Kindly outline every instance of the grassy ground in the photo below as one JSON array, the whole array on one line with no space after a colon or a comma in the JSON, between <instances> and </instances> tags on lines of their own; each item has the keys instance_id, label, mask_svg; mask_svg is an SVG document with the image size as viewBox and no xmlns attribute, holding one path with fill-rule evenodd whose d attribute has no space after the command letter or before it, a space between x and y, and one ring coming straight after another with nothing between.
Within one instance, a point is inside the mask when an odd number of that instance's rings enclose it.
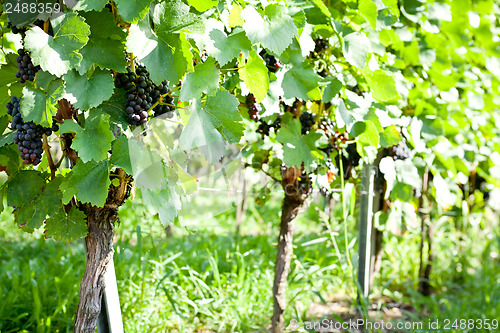
<instances>
[{"instance_id":1,"label":"grassy ground","mask_svg":"<svg viewBox=\"0 0 500 333\"><path fill-rule=\"evenodd\" d=\"M234 235L234 211L230 210L213 218L201 208L185 215L174 228L175 236L167 238L159 223L140 205L128 205L121 210L122 223L116 238L115 265L126 332L268 332L272 308L271 293L279 201L278 197L263 208L250 202L241 237ZM452 218L435 219L435 249L436 259L432 276L435 293L429 297L422 297L416 291L417 283L419 236L418 230L410 230L400 237L388 234L384 236L385 250L380 274L376 279L369 305L364 310L388 320L417 321L456 319L498 319L500 312L500 231L484 224L470 226L466 234L457 233ZM84 252L82 242L66 246L43 238L42 234L27 235L17 230L8 214L2 213L1 217L0 244L0 332L70 332L78 299L79 281L84 269ZM355 223L349 221L348 234L344 235L344 224L335 220L329 232L322 224L318 206L313 204L299 219L288 292L290 304L285 320L312 321L323 317L344 320L355 317L353 304L357 294L346 250L354 267L357 261ZM383 317L392 307L397 309L396 315L390 318ZM211 203L198 198L198 208ZM456 332L478 331L457 328Z\"/></svg>"}]
</instances>

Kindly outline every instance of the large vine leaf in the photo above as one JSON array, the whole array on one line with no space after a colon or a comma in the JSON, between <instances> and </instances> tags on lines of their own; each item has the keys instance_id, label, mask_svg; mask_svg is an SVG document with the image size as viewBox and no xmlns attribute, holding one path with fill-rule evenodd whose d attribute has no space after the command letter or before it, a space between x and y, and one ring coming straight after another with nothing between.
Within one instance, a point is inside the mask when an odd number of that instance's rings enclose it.
<instances>
[{"instance_id":1,"label":"large vine leaf","mask_svg":"<svg viewBox=\"0 0 500 333\"><path fill-rule=\"evenodd\" d=\"M218 4L218 0L188 0L189 4L194 7L197 11L202 12L203 12L217 5Z\"/></svg>"},{"instance_id":2,"label":"large vine leaf","mask_svg":"<svg viewBox=\"0 0 500 333\"><path fill-rule=\"evenodd\" d=\"M155 32L159 35L167 36L172 34L179 33L184 29L194 32L201 32L203 29L203 25L199 16L193 13L190 13L190 7L180 0L173 0L169 1L163 2L156 4L152 12L151 17L155 25Z\"/></svg>"},{"instance_id":3,"label":"large vine leaf","mask_svg":"<svg viewBox=\"0 0 500 333\"><path fill-rule=\"evenodd\" d=\"M130 157L130 153L129 144L128 140L126 136L122 135L113 142L112 147L112 153L110 163L118 167L122 168L129 174L133 174L133 170Z\"/></svg>"},{"instance_id":4,"label":"large vine leaf","mask_svg":"<svg viewBox=\"0 0 500 333\"><path fill-rule=\"evenodd\" d=\"M178 195L172 191L172 188L166 186L160 190L141 189L142 196L143 202L155 212L159 214L160 221L164 227L173 222L177 214L177 210L180 209L180 201Z\"/></svg>"},{"instance_id":5,"label":"large vine leaf","mask_svg":"<svg viewBox=\"0 0 500 333\"><path fill-rule=\"evenodd\" d=\"M36 26L27 31L25 39L25 46L31 53L32 62L36 65L40 65L42 69L47 71L59 77L66 73L69 69L77 67L82 59L82 55L78 52L88 41L90 33L90 28L85 22L83 18L74 13L66 13L61 16L52 20L51 22L54 32L54 36L52 37Z\"/></svg>"},{"instance_id":6,"label":"large vine leaf","mask_svg":"<svg viewBox=\"0 0 500 333\"><path fill-rule=\"evenodd\" d=\"M269 88L269 79L268 70L262 59L257 54L253 49L249 54L246 64L242 61L242 67L240 67L238 71L240 78L244 81L245 85L255 97L257 101L262 102L267 95L267 92Z\"/></svg>"},{"instance_id":7,"label":"large vine leaf","mask_svg":"<svg viewBox=\"0 0 500 333\"><path fill-rule=\"evenodd\" d=\"M103 9L108 2L108 0L80 0L78 1L77 1L75 6L72 8L73 10L92 11L92 10L99 11Z\"/></svg>"},{"instance_id":8,"label":"large vine leaf","mask_svg":"<svg viewBox=\"0 0 500 333\"><path fill-rule=\"evenodd\" d=\"M270 4L265 9L264 17L252 6L247 6L241 13L241 17L244 22L243 27L249 39L254 43L261 43L263 46L279 56L291 43L294 36L298 34L298 30L294 23L293 19L287 14L287 7L277 4Z\"/></svg>"},{"instance_id":9,"label":"large vine leaf","mask_svg":"<svg viewBox=\"0 0 500 333\"><path fill-rule=\"evenodd\" d=\"M85 127L83 128L72 120L67 120L60 126L60 133L69 132L77 133L73 141L72 147L77 150L80 158L85 162L92 160L99 161L106 159L111 148L111 143L114 139L114 136L109 127L109 115L103 114L94 110L88 118L86 118Z\"/></svg>"},{"instance_id":10,"label":"large vine leaf","mask_svg":"<svg viewBox=\"0 0 500 333\"><path fill-rule=\"evenodd\" d=\"M40 194L41 190L45 185L45 180L40 172L33 170L21 170L10 177L7 183L7 202L9 206L20 207L29 203L35 199Z\"/></svg>"},{"instance_id":11,"label":"large vine leaf","mask_svg":"<svg viewBox=\"0 0 500 333\"><path fill-rule=\"evenodd\" d=\"M61 208L58 213L53 216L46 221L45 230L45 236L66 243L71 243L82 237L86 236L88 232L86 221L86 215L75 207L71 207L70 211L67 213Z\"/></svg>"},{"instance_id":12,"label":"large vine leaf","mask_svg":"<svg viewBox=\"0 0 500 333\"><path fill-rule=\"evenodd\" d=\"M14 211L16 221L20 227L31 229L36 229L40 227L47 216L53 216L62 206L62 194L59 189L59 187L63 179L62 177L57 177L45 186L41 192L36 196L34 200Z\"/></svg>"},{"instance_id":13,"label":"large vine leaf","mask_svg":"<svg viewBox=\"0 0 500 333\"><path fill-rule=\"evenodd\" d=\"M297 65L290 68L284 75L282 83L282 86L285 98L300 98L304 100L317 100L321 99L318 82L320 78L315 72L313 68L306 64L298 65Z\"/></svg>"},{"instance_id":14,"label":"large vine leaf","mask_svg":"<svg viewBox=\"0 0 500 333\"><path fill-rule=\"evenodd\" d=\"M217 91L220 80L219 73L220 75L220 70L216 67L214 58L209 58L203 63L195 66L195 72L187 74L182 86L180 94L180 99L184 101L188 101L194 98L199 98L203 92L212 95Z\"/></svg>"},{"instance_id":15,"label":"large vine leaf","mask_svg":"<svg viewBox=\"0 0 500 333\"><path fill-rule=\"evenodd\" d=\"M311 132L305 136L301 136L301 124L299 120L291 118L291 116L288 112L282 119L282 125L276 137L277 141L283 144L283 161L287 167L291 167L295 166L300 167L304 163L305 172L311 172L314 168L315 158L312 151L316 151L315 143L322 134Z\"/></svg>"},{"instance_id":16,"label":"large vine leaf","mask_svg":"<svg viewBox=\"0 0 500 333\"><path fill-rule=\"evenodd\" d=\"M101 110L105 113L110 114L110 123L122 126L124 128L128 127L127 114L125 110L126 98L126 92L122 89L118 89L114 93L109 100L103 102L97 109Z\"/></svg>"},{"instance_id":17,"label":"large vine leaf","mask_svg":"<svg viewBox=\"0 0 500 333\"><path fill-rule=\"evenodd\" d=\"M86 110L93 107L99 106L104 101L108 100L113 95L114 85L113 78L110 72L101 69L97 69L91 73L80 75L75 71L69 71L64 77L66 84L66 91L76 97L77 101L72 104L79 109Z\"/></svg>"},{"instance_id":18,"label":"large vine leaf","mask_svg":"<svg viewBox=\"0 0 500 333\"><path fill-rule=\"evenodd\" d=\"M143 62L149 70L151 78L155 83L159 83L165 80L176 82L183 76L189 67L188 62L192 60L192 55L189 49L190 47L189 43L186 39L184 34L167 34L160 37L151 30L148 16L145 19L130 27L126 45L127 51L133 53L135 57Z\"/></svg>"},{"instance_id":19,"label":"large vine leaf","mask_svg":"<svg viewBox=\"0 0 500 333\"><path fill-rule=\"evenodd\" d=\"M214 29L209 32L210 41L205 46L208 53L217 60L220 65L223 66L238 56L241 51L247 51L251 49L251 43L243 31L239 29L228 36L222 31L218 29Z\"/></svg>"},{"instance_id":20,"label":"large vine leaf","mask_svg":"<svg viewBox=\"0 0 500 333\"><path fill-rule=\"evenodd\" d=\"M207 98L207 102L203 110L210 115L211 122L219 131L228 142L235 143L239 141L243 134L244 128L243 124L241 123L242 118L237 109L239 102L236 97L235 97L226 91L218 91L215 96L210 96Z\"/></svg>"},{"instance_id":21,"label":"large vine leaf","mask_svg":"<svg viewBox=\"0 0 500 333\"><path fill-rule=\"evenodd\" d=\"M385 72L381 70L377 70L373 72L366 72L365 77L369 85L372 90L373 96L377 101L388 103L397 101L400 97L396 88L394 77Z\"/></svg>"},{"instance_id":22,"label":"large vine leaf","mask_svg":"<svg viewBox=\"0 0 500 333\"><path fill-rule=\"evenodd\" d=\"M125 43L124 41L126 34L115 24L113 14L107 11L97 12L91 12L82 14L86 22L90 27L91 32L89 41L80 51L83 57L81 62L77 69L82 74L86 72L95 64L100 67L112 69L119 72L124 72L126 65L125 52Z\"/></svg>"},{"instance_id":23,"label":"large vine leaf","mask_svg":"<svg viewBox=\"0 0 500 333\"><path fill-rule=\"evenodd\" d=\"M20 105L20 110L24 121L32 121L43 126L48 127L52 126L52 118L57 112L57 100L63 97L65 93L62 81L58 80L51 82L46 90L36 89L25 87L23 89L23 96Z\"/></svg>"},{"instance_id":24,"label":"large vine leaf","mask_svg":"<svg viewBox=\"0 0 500 333\"><path fill-rule=\"evenodd\" d=\"M135 22L144 18L148 11L151 0L115 0L117 7L118 14L126 21Z\"/></svg>"},{"instance_id":25,"label":"large vine leaf","mask_svg":"<svg viewBox=\"0 0 500 333\"><path fill-rule=\"evenodd\" d=\"M343 38L343 48L344 56L349 63L354 66L360 69L364 69L368 54L370 50L370 42L364 33L353 32L347 35Z\"/></svg>"},{"instance_id":26,"label":"large vine leaf","mask_svg":"<svg viewBox=\"0 0 500 333\"><path fill-rule=\"evenodd\" d=\"M17 144L10 144L12 145L7 145L0 147L0 165L7 168L7 172L11 175L15 174L19 169L21 165L22 161L20 157Z\"/></svg>"},{"instance_id":27,"label":"large vine leaf","mask_svg":"<svg viewBox=\"0 0 500 333\"><path fill-rule=\"evenodd\" d=\"M186 150L200 149L210 162L212 163L217 161L224 156L225 150L225 140L221 134L213 124L213 117L207 112L201 109L199 100L194 99L191 105L190 112L191 112L189 121L182 133L179 140L180 148Z\"/></svg>"},{"instance_id":28,"label":"large vine leaf","mask_svg":"<svg viewBox=\"0 0 500 333\"><path fill-rule=\"evenodd\" d=\"M75 195L82 203L90 203L93 205L101 207L105 204L110 183L109 174L109 161L106 160L98 162L92 160L85 163L80 158L69 175L65 178L60 187L60 188L63 193L63 203L67 204Z\"/></svg>"}]
</instances>

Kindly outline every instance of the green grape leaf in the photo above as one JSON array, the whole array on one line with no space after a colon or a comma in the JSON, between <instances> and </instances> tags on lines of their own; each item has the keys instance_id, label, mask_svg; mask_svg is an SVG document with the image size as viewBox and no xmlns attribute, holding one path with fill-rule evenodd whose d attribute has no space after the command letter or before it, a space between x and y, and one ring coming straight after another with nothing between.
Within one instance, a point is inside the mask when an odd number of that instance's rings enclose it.
<instances>
[{"instance_id":1,"label":"green grape leaf","mask_svg":"<svg viewBox=\"0 0 500 333\"><path fill-rule=\"evenodd\" d=\"M112 145L112 153L110 163L118 167L122 168L129 174L133 174L133 171L130 158L129 141L126 136L122 135L115 140Z\"/></svg>"},{"instance_id":2,"label":"green grape leaf","mask_svg":"<svg viewBox=\"0 0 500 333\"><path fill-rule=\"evenodd\" d=\"M343 38L343 52L344 56L349 63L354 66L360 69L364 69L368 55L370 51L370 42L364 33L354 32L347 35Z\"/></svg>"},{"instance_id":3,"label":"green grape leaf","mask_svg":"<svg viewBox=\"0 0 500 333\"><path fill-rule=\"evenodd\" d=\"M357 149L358 153L362 156L366 155L364 148L370 146L374 147L378 147L379 142L380 138L379 133L376 127L372 121L367 120L365 121L359 121L354 124L350 132L351 136L356 137Z\"/></svg>"},{"instance_id":4,"label":"green grape leaf","mask_svg":"<svg viewBox=\"0 0 500 333\"><path fill-rule=\"evenodd\" d=\"M66 82L66 89L67 93L70 93L78 100L72 104L78 109L86 110L99 105L104 101L108 100L113 95L114 85L113 78L110 72L101 69L97 69L91 73L87 73L83 75L79 75L76 71L70 71L63 77Z\"/></svg>"},{"instance_id":5,"label":"green grape leaf","mask_svg":"<svg viewBox=\"0 0 500 333\"><path fill-rule=\"evenodd\" d=\"M39 88L44 90L48 89L49 85L50 84L57 80L60 80L56 76L42 70L41 70L39 71L38 71L35 77L35 81L38 89Z\"/></svg>"},{"instance_id":6,"label":"green grape leaf","mask_svg":"<svg viewBox=\"0 0 500 333\"><path fill-rule=\"evenodd\" d=\"M88 118L86 118L85 127L83 128L72 120L66 120L60 127L60 133L71 132L76 133L76 137L73 140L72 147L77 150L80 158L85 162L92 160L99 161L106 159L111 148L111 143L114 139L114 136L109 126L109 115L103 114L94 110Z\"/></svg>"},{"instance_id":7,"label":"green grape leaf","mask_svg":"<svg viewBox=\"0 0 500 333\"><path fill-rule=\"evenodd\" d=\"M155 25L155 31L159 36L166 37L172 34L179 33L181 30L186 29L192 32L199 32L203 31L203 24L202 24L199 16L193 13L190 13L190 7L180 0L172 0L167 2L162 2L156 5L151 15L152 20ZM204 1L202 2L206 3L209 1Z\"/></svg>"},{"instance_id":8,"label":"green grape leaf","mask_svg":"<svg viewBox=\"0 0 500 333\"><path fill-rule=\"evenodd\" d=\"M165 187L160 190L141 189L142 198L144 203L154 212L158 213L161 222L164 227L172 223L177 215L177 210L180 209L180 201L178 195L174 192L169 187Z\"/></svg>"},{"instance_id":9,"label":"green grape leaf","mask_svg":"<svg viewBox=\"0 0 500 333\"><path fill-rule=\"evenodd\" d=\"M58 80L51 82L46 90L44 91L27 87L23 87L23 96L20 103L20 110L24 121L32 121L46 127L51 127L52 123L52 118L57 112L57 101L65 95L63 82Z\"/></svg>"},{"instance_id":10,"label":"green grape leaf","mask_svg":"<svg viewBox=\"0 0 500 333\"><path fill-rule=\"evenodd\" d=\"M374 98L379 101L387 103L396 101L401 98L398 93L396 88L396 84L393 76L381 70L377 70L373 72L365 72L365 76L366 80L372 91Z\"/></svg>"},{"instance_id":11,"label":"green grape leaf","mask_svg":"<svg viewBox=\"0 0 500 333\"><path fill-rule=\"evenodd\" d=\"M253 6L247 6L241 13L241 17L244 22L243 27L249 39L254 43L261 43L263 46L279 56L291 43L295 35L298 35L298 30L294 23L293 19L287 14L287 7L277 4L271 4L266 7L264 18Z\"/></svg>"},{"instance_id":12,"label":"green grape leaf","mask_svg":"<svg viewBox=\"0 0 500 333\"><path fill-rule=\"evenodd\" d=\"M230 35L226 36L224 32L218 29L213 29L209 34L210 38L210 42L205 45L208 54L215 58L220 65L223 66L238 56L241 51L251 50L251 43L243 31L234 32Z\"/></svg>"},{"instance_id":13,"label":"green grape leaf","mask_svg":"<svg viewBox=\"0 0 500 333\"><path fill-rule=\"evenodd\" d=\"M92 11L93 10L97 11L101 11L105 6L108 2L108 0L78 0L73 8L72 6L72 10Z\"/></svg>"},{"instance_id":14,"label":"green grape leaf","mask_svg":"<svg viewBox=\"0 0 500 333\"><path fill-rule=\"evenodd\" d=\"M83 18L74 13L66 13L61 16L50 20L54 31L54 37L50 36L37 26L33 27L27 31L25 39L25 46L31 53L32 62L36 65L40 65L42 69L50 73L59 77L66 73L70 69L76 67L82 59L82 55L78 52L88 41L90 33L90 28L85 22Z\"/></svg>"},{"instance_id":15,"label":"green grape leaf","mask_svg":"<svg viewBox=\"0 0 500 333\"><path fill-rule=\"evenodd\" d=\"M241 18L242 7L236 2L232 2L232 7L230 11L228 23L230 27L232 27L243 26L244 22Z\"/></svg>"},{"instance_id":16,"label":"green grape leaf","mask_svg":"<svg viewBox=\"0 0 500 333\"><path fill-rule=\"evenodd\" d=\"M194 72L187 74L182 86L180 94L180 100L184 101L188 101L194 98L200 98L202 93L206 93L209 95L213 95L217 91L220 80L220 70L216 67L214 58L209 57L204 63L198 64L194 67Z\"/></svg>"},{"instance_id":17,"label":"green grape leaf","mask_svg":"<svg viewBox=\"0 0 500 333\"><path fill-rule=\"evenodd\" d=\"M117 89L117 91L113 94L109 100L103 102L97 109L101 110L105 113L110 114L110 123L117 124L115 125L120 125L124 128L128 127L127 114L125 110L126 98L126 92L122 89Z\"/></svg>"},{"instance_id":18,"label":"green grape leaf","mask_svg":"<svg viewBox=\"0 0 500 333\"><path fill-rule=\"evenodd\" d=\"M393 125L392 125L382 130L384 131L380 133L380 142L381 146L385 148L388 147L398 144L402 139L400 134L397 128Z\"/></svg>"},{"instance_id":19,"label":"green grape leaf","mask_svg":"<svg viewBox=\"0 0 500 333\"><path fill-rule=\"evenodd\" d=\"M133 53L136 58L145 64L149 71L151 79L157 84L165 80L172 82L177 82L185 73L188 68L188 60L191 61L192 55L189 49L190 45L186 39L184 34L170 34L165 38L160 38L151 30L148 16L145 19L130 27L126 45L127 51Z\"/></svg>"},{"instance_id":20,"label":"green grape leaf","mask_svg":"<svg viewBox=\"0 0 500 333\"><path fill-rule=\"evenodd\" d=\"M202 12L203 12L217 5L218 4L218 0L188 0L189 4L197 10L197 11Z\"/></svg>"},{"instance_id":21,"label":"green grape leaf","mask_svg":"<svg viewBox=\"0 0 500 333\"><path fill-rule=\"evenodd\" d=\"M144 16L148 13L151 0L115 0L117 7L118 14L126 21L132 22L136 22L144 18Z\"/></svg>"},{"instance_id":22,"label":"green grape leaf","mask_svg":"<svg viewBox=\"0 0 500 333\"><path fill-rule=\"evenodd\" d=\"M228 142L233 143L238 143L242 136L243 136L244 128L243 124L241 123L242 119L237 109L239 102L235 96L226 91L218 91L215 96L210 96L207 98L207 102L203 110L208 113L213 126L215 126Z\"/></svg>"},{"instance_id":23,"label":"green grape leaf","mask_svg":"<svg viewBox=\"0 0 500 333\"><path fill-rule=\"evenodd\" d=\"M46 221L45 230L45 236L52 238L57 241L60 241L67 244L75 241L80 238L84 237L88 234L88 230L86 222L86 215L75 207L72 206L68 214L62 208L53 216Z\"/></svg>"},{"instance_id":24,"label":"green grape leaf","mask_svg":"<svg viewBox=\"0 0 500 333\"><path fill-rule=\"evenodd\" d=\"M375 29L377 24L377 18L378 14L377 5L371 0L359 0L359 7L358 7L360 15L368 22L373 29Z\"/></svg>"},{"instance_id":25,"label":"green grape leaf","mask_svg":"<svg viewBox=\"0 0 500 333\"><path fill-rule=\"evenodd\" d=\"M297 166L300 167L304 162L304 167L307 173L314 169L315 158L312 152L317 150L315 147L315 143L322 134L311 132L305 136L301 136L301 122L297 119L293 119L289 113L286 113L282 120L282 126L278 132L276 139L279 142L283 144L283 161L287 167Z\"/></svg>"},{"instance_id":26,"label":"green grape leaf","mask_svg":"<svg viewBox=\"0 0 500 333\"><path fill-rule=\"evenodd\" d=\"M20 157L17 144L13 144L11 145L7 145L0 147L0 165L6 167L9 174L12 175L18 171L21 165L22 161Z\"/></svg>"},{"instance_id":27,"label":"green grape leaf","mask_svg":"<svg viewBox=\"0 0 500 333\"><path fill-rule=\"evenodd\" d=\"M181 168L177 163L173 162L172 161L173 167L174 165L176 175L178 176L179 182L178 186L177 187L177 193L179 193L184 196L187 196L192 194L197 190L197 186L198 182L196 177L190 175Z\"/></svg>"},{"instance_id":28,"label":"green grape leaf","mask_svg":"<svg viewBox=\"0 0 500 333\"><path fill-rule=\"evenodd\" d=\"M6 1L2 1L3 13L9 12L8 17L8 21L12 24L18 27L24 27L31 23L37 19L45 21L55 15L60 14L56 10L58 7L61 11L61 7L59 1L53 0L37 0L36 2L39 7L34 10L30 7L31 3L35 3L35 1L4 0ZM46 5L40 8L40 4ZM11 4L13 6L7 6L7 4Z\"/></svg>"},{"instance_id":29,"label":"green grape leaf","mask_svg":"<svg viewBox=\"0 0 500 333\"><path fill-rule=\"evenodd\" d=\"M5 134L4 134L0 136L0 147L2 147L6 145L10 145L10 144L14 143L14 141L13 137L15 133L16 132L10 132Z\"/></svg>"},{"instance_id":30,"label":"green grape leaf","mask_svg":"<svg viewBox=\"0 0 500 333\"><path fill-rule=\"evenodd\" d=\"M88 42L80 51L83 57L81 62L77 69L81 75L86 72L95 64L103 69L107 68L112 69L118 72L124 72L126 67L125 48L124 40L127 34L116 25L113 14L107 11L101 12L90 12L82 14L86 22L90 27L90 37Z\"/></svg>"},{"instance_id":31,"label":"green grape leaf","mask_svg":"<svg viewBox=\"0 0 500 333\"><path fill-rule=\"evenodd\" d=\"M401 200L402 201L407 202L411 201L411 199L413 195L413 187L407 184L397 182L394 186L390 194L390 197L391 201Z\"/></svg>"},{"instance_id":32,"label":"green grape leaf","mask_svg":"<svg viewBox=\"0 0 500 333\"><path fill-rule=\"evenodd\" d=\"M331 82L324 88L323 96L322 97L322 101L326 103L331 102L332 99L339 93L343 86L342 82L337 79L338 78L333 78Z\"/></svg>"},{"instance_id":33,"label":"green grape leaf","mask_svg":"<svg viewBox=\"0 0 500 333\"><path fill-rule=\"evenodd\" d=\"M33 201L28 204L26 204L14 211L15 219L19 226L31 229L36 229L40 227L47 216L53 216L62 206L62 194L59 189L59 187L63 179L62 177L58 177L46 185L44 189L39 193Z\"/></svg>"},{"instance_id":34,"label":"green grape leaf","mask_svg":"<svg viewBox=\"0 0 500 333\"><path fill-rule=\"evenodd\" d=\"M190 112L191 112L189 121L185 128L182 132L179 141L180 148L184 150L200 149L210 162L214 163L224 156L225 150L225 141L223 137L217 129L212 123L213 119L211 115L200 108L200 101L195 99L191 105Z\"/></svg>"},{"instance_id":35,"label":"green grape leaf","mask_svg":"<svg viewBox=\"0 0 500 333\"><path fill-rule=\"evenodd\" d=\"M128 139L128 145L130 164L133 172L134 180L137 186L141 188L146 188L152 190L160 190L163 186L163 180L167 171L167 169L163 161L163 157L158 152L153 150L142 142L136 138L132 137Z\"/></svg>"},{"instance_id":36,"label":"green grape leaf","mask_svg":"<svg viewBox=\"0 0 500 333\"><path fill-rule=\"evenodd\" d=\"M67 204L75 194L82 203L90 203L93 205L100 207L104 206L108 193L110 183L109 174L109 161L105 160L100 162L96 162L92 160L85 163L80 159L76 164L69 175L65 178L60 187L60 188L63 193L63 203Z\"/></svg>"},{"instance_id":37,"label":"green grape leaf","mask_svg":"<svg viewBox=\"0 0 500 333\"><path fill-rule=\"evenodd\" d=\"M238 71L240 77L244 82L246 86L254 95L258 102L262 102L267 95L267 92L269 88L269 79L268 70L262 59L257 54L254 50L251 50L246 64L242 64Z\"/></svg>"},{"instance_id":38,"label":"green grape leaf","mask_svg":"<svg viewBox=\"0 0 500 333\"><path fill-rule=\"evenodd\" d=\"M321 98L318 82L321 78L317 75L312 67L303 63L304 64L294 66L285 73L283 79L282 86L285 98L300 98L304 100L320 100Z\"/></svg>"},{"instance_id":39,"label":"green grape leaf","mask_svg":"<svg viewBox=\"0 0 500 333\"><path fill-rule=\"evenodd\" d=\"M9 206L18 207L28 204L35 199L45 185L45 180L40 172L33 170L21 170L9 178L7 182L7 202Z\"/></svg>"}]
</instances>

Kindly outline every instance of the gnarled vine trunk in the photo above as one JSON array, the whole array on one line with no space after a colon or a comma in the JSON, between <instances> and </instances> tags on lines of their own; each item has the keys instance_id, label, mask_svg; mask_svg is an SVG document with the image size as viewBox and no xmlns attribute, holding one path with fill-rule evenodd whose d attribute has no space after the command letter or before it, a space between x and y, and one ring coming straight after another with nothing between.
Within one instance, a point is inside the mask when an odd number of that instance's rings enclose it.
<instances>
[{"instance_id":1,"label":"gnarled vine trunk","mask_svg":"<svg viewBox=\"0 0 500 333\"><path fill-rule=\"evenodd\" d=\"M280 333L284 331L285 324L284 321L284 314L286 307L286 292L287 278L289 273L291 260L293 252L293 239L294 221L298 214L300 209L308 195L308 189L300 189L287 182L285 177L283 184L285 190L285 194L282 206L282 210L280 226L280 233L278 239L278 248L275 266L275 274L273 288L273 296L274 310L272 320L272 333Z\"/></svg>"},{"instance_id":2,"label":"gnarled vine trunk","mask_svg":"<svg viewBox=\"0 0 500 333\"><path fill-rule=\"evenodd\" d=\"M113 260L113 248L114 222L116 219L116 209L97 208L93 207L87 213L89 232L85 240L87 248L86 261L86 269L81 281L80 292L80 299L75 320L75 333L94 333L97 325L97 321L101 308L101 303L104 287L104 275L110 261Z\"/></svg>"},{"instance_id":3,"label":"gnarled vine trunk","mask_svg":"<svg viewBox=\"0 0 500 333\"><path fill-rule=\"evenodd\" d=\"M118 219L117 215L118 209L130 195L130 184L133 178L128 176L123 169L117 169L113 176L117 177L121 183L117 186L111 185L108 192L108 196L104 207L97 207L86 204L80 206L87 216L88 235L85 239L87 248L86 259L86 269L81 281L80 290L80 298L75 319L74 333L94 333L97 325L97 321L101 310L101 303L104 290L104 276L109 263L113 260L113 240L115 223Z\"/></svg>"}]
</instances>

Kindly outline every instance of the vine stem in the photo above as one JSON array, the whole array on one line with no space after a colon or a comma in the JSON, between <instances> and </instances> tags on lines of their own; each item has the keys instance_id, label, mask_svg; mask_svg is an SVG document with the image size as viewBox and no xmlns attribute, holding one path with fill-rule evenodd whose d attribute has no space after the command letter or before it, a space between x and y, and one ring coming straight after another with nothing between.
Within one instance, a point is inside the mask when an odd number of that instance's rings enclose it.
<instances>
[{"instance_id":1,"label":"vine stem","mask_svg":"<svg viewBox=\"0 0 500 333\"><path fill-rule=\"evenodd\" d=\"M50 150L51 147L49 146L46 134L43 134L43 145L42 147L47 157L47 158L51 172L51 179L52 181L55 177L56 167L53 160L51 155Z\"/></svg>"}]
</instances>

